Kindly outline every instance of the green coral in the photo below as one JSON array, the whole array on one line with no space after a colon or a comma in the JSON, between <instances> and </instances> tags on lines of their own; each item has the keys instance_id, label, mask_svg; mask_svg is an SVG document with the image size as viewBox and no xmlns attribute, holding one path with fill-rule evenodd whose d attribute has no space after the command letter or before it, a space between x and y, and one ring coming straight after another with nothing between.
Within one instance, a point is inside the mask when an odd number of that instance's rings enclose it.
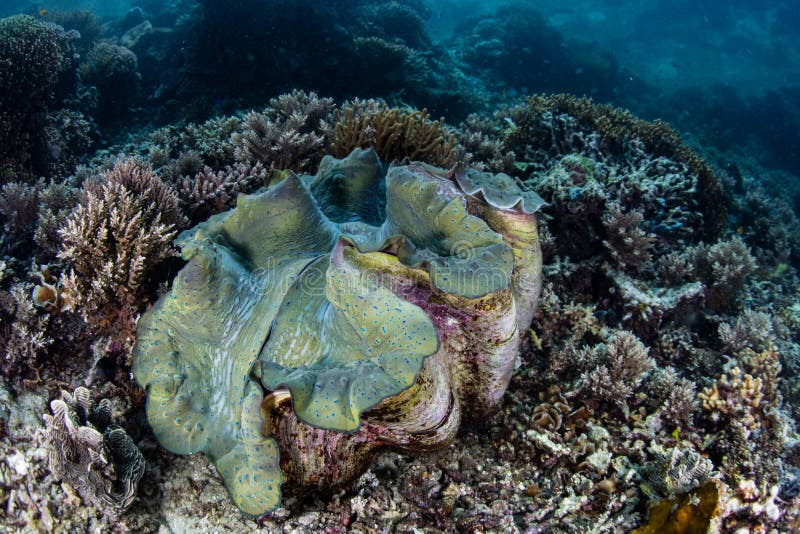
<instances>
[{"instance_id":1,"label":"green coral","mask_svg":"<svg viewBox=\"0 0 800 534\"><path fill-rule=\"evenodd\" d=\"M264 191L239 197L236 209L215 216L178 237L187 266L178 274L171 291L140 319L133 371L137 380L148 391L148 419L161 444L175 453L204 452L218 468L235 503L246 513L258 516L279 506L282 479L277 442L267 434L261 408L264 390L289 390L295 415L304 422L328 431L351 432L358 430L363 412L413 386L426 358L438 352L440 341L434 321L394 285L391 274L399 267L429 278L434 290L460 298L477 299L509 288L514 263L513 250L481 219L468 213L466 196L443 173L420 165L393 166L383 180L383 168L374 152L357 149L346 160L324 160L316 177L287 176ZM385 190L386 205L378 199ZM386 212L381 224L376 215Z\"/></svg>"}]
</instances>

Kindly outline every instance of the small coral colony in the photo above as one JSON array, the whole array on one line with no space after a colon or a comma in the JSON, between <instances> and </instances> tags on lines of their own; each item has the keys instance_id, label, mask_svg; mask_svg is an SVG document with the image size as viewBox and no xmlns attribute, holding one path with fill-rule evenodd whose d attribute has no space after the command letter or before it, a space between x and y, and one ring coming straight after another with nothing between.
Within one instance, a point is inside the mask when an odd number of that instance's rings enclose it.
<instances>
[{"instance_id":1,"label":"small coral colony","mask_svg":"<svg viewBox=\"0 0 800 534\"><path fill-rule=\"evenodd\" d=\"M534 96L448 125L422 110L374 99L335 100L297 89L272 99L266 107L153 129L98 151L95 118L78 110L76 84L93 84L97 114L112 114L137 58L125 45L101 38L88 13L52 20L22 15L0 20L0 221L4 225L0 246L0 448L0 520L6 528L156 530L166 520L170 492L196 477L201 464L181 463L184 454L213 465L203 476L226 489L229 499L203 500L197 487L180 494L187 507L252 527L303 529L304 510L333 530L394 528L506 530L679 532L795 530L799 522L800 458L794 423L799 405L798 221L784 201L707 163L664 123L643 121L623 110L564 94ZM363 503L377 502L389 491L397 516ZM409 469L376 480L392 457Z\"/></svg>"}]
</instances>

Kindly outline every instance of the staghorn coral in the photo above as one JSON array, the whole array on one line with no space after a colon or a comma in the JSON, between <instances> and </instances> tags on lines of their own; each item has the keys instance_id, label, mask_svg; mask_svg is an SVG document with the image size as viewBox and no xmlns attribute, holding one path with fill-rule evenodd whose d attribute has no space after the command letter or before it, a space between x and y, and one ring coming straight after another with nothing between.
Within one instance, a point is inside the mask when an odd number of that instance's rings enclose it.
<instances>
[{"instance_id":1,"label":"staghorn coral","mask_svg":"<svg viewBox=\"0 0 800 534\"><path fill-rule=\"evenodd\" d=\"M130 343L139 309L146 297L148 274L153 267L175 253L170 243L177 231L186 221L181 212L175 192L153 175L149 167L136 160L118 160L111 169L105 172L100 182L87 181L82 200L60 229L61 245L59 255L71 269L61 279L62 297L65 309L81 309L86 320L101 332L111 332L125 344Z\"/></svg>"},{"instance_id":2,"label":"staghorn coral","mask_svg":"<svg viewBox=\"0 0 800 534\"><path fill-rule=\"evenodd\" d=\"M653 368L655 363L648 355L648 348L630 332L622 331L617 331L606 343L584 350L585 357L589 362L593 362L593 370L585 372L581 378L578 388L578 394L584 397L597 399L611 404L615 404L623 410L627 410L626 403L627 399L632 396L644 378Z\"/></svg>"},{"instance_id":3,"label":"staghorn coral","mask_svg":"<svg viewBox=\"0 0 800 534\"><path fill-rule=\"evenodd\" d=\"M498 403L510 379L520 341L519 328L531 322L541 283L535 216L525 206L539 206L536 196L516 190L515 208L494 206L496 197L511 198L511 191L494 192L490 177L479 173L468 176L479 197L463 192L467 170L446 171L419 164L390 167L386 176L375 151L357 149L346 160L323 159L317 176L300 178L291 174L261 193L240 197L235 210L215 216L178 238L188 265L179 273L171 291L140 319L133 369L136 379L148 392L148 419L162 445L177 453L205 452L215 464L237 506L248 514L260 515L278 506L283 484L328 486L347 480L363 470L380 446L390 444L416 449L431 449L453 438L461 417L485 413Z\"/></svg>"},{"instance_id":4,"label":"staghorn coral","mask_svg":"<svg viewBox=\"0 0 800 534\"><path fill-rule=\"evenodd\" d=\"M620 266L639 269L651 259L651 249L656 236L645 232L640 228L644 218L640 211L634 210L624 213L619 204L612 204L602 218L603 225L606 231L607 238L603 243L610 253L613 260Z\"/></svg>"},{"instance_id":5,"label":"staghorn coral","mask_svg":"<svg viewBox=\"0 0 800 534\"><path fill-rule=\"evenodd\" d=\"M693 421L693 415L697 407L697 393L695 383L679 376L673 367L668 366L655 369L650 376L646 386L648 394L648 400L653 409L653 417L658 417L658 425L668 428L688 429L692 427Z\"/></svg>"},{"instance_id":6,"label":"staghorn coral","mask_svg":"<svg viewBox=\"0 0 800 534\"><path fill-rule=\"evenodd\" d=\"M0 353L4 354L0 367L4 376L20 376L27 375L31 371L36 375L40 366L39 359L47 350L54 340L48 330L49 316L37 311L31 298L32 284L18 283L11 287L9 291L0 291Z\"/></svg>"},{"instance_id":7,"label":"staghorn coral","mask_svg":"<svg viewBox=\"0 0 800 534\"><path fill-rule=\"evenodd\" d=\"M756 262L746 244L737 235L727 240L721 240L712 245L702 245L695 247L692 251L695 268L695 275L707 285L708 289L707 303L712 309L717 310L735 309L739 304L738 300L747 279L756 269Z\"/></svg>"},{"instance_id":8,"label":"staghorn coral","mask_svg":"<svg viewBox=\"0 0 800 534\"><path fill-rule=\"evenodd\" d=\"M733 325L726 323L720 324L718 331L719 337L726 349L738 353L748 349L755 351L762 351L771 347L775 340L773 321L769 314L746 309L737 318Z\"/></svg>"},{"instance_id":9,"label":"staghorn coral","mask_svg":"<svg viewBox=\"0 0 800 534\"><path fill-rule=\"evenodd\" d=\"M239 133L234 133L231 138L235 148L235 157L239 162L260 163L270 169L289 169L299 172L312 170L319 162L321 151L330 141L332 133L332 122L333 100L329 98L321 98L314 92L295 91L270 100L270 107L263 112L249 112L243 120L243 130Z\"/></svg>"},{"instance_id":10,"label":"staghorn coral","mask_svg":"<svg viewBox=\"0 0 800 534\"><path fill-rule=\"evenodd\" d=\"M199 154L203 161L203 164L214 169L219 169L235 163L235 146L231 140L232 136L240 131L242 124L241 118L224 116L207 120L201 124L189 123L180 135L180 139L182 146Z\"/></svg>"},{"instance_id":11,"label":"staghorn coral","mask_svg":"<svg viewBox=\"0 0 800 534\"><path fill-rule=\"evenodd\" d=\"M423 161L437 166L448 167L463 159L462 151L454 135L445 128L443 120L433 121L426 110L419 111L400 108L391 108L384 103L372 101L363 102L356 101L343 107L335 126L335 131L330 152L337 157L344 157L355 148L374 148L383 161L389 162L406 158L416 161Z\"/></svg>"},{"instance_id":12,"label":"staghorn coral","mask_svg":"<svg viewBox=\"0 0 800 534\"><path fill-rule=\"evenodd\" d=\"M486 171L512 173L517 169L514 164L516 156L513 151L507 151L504 146L501 135L505 127L501 121L493 118L487 118L477 114L470 114L459 126L456 132L459 142L463 147L472 164L476 166L486 165Z\"/></svg>"},{"instance_id":13,"label":"staghorn coral","mask_svg":"<svg viewBox=\"0 0 800 534\"><path fill-rule=\"evenodd\" d=\"M92 399L91 392L87 388L77 387L72 395L62 390L61 399L53 400L50 404L52 415L44 414L45 427L45 444L48 450L50 468L55 476L75 488L81 497L109 514L119 514L131 505L136 496L137 486L145 471L145 464L143 456L133 441L122 428L113 422L111 404L106 398L95 404Z\"/></svg>"},{"instance_id":14,"label":"staghorn coral","mask_svg":"<svg viewBox=\"0 0 800 534\"><path fill-rule=\"evenodd\" d=\"M215 214L231 208L239 194L252 192L269 181L270 173L259 163L253 165L242 162L227 167L219 171L215 172L208 166L194 176L186 176L181 179L177 188L177 194L184 212L188 215L191 221L197 222Z\"/></svg>"}]
</instances>

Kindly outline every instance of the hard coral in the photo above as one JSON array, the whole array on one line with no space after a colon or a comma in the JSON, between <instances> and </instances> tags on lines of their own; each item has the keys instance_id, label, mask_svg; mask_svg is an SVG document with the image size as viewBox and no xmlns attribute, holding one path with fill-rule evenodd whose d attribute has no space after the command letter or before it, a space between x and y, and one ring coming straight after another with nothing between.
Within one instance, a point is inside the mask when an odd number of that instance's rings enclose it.
<instances>
[{"instance_id":1,"label":"hard coral","mask_svg":"<svg viewBox=\"0 0 800 534\"><path fill-rule=\"evenodd\" d=\"M706 239L716 239L725 227L727 220L721 189L712 169L698 155L682 142L678 134L662 121L648 122L635 117L627 111L607 105L596 104L592 100L564 94L529 96L526 105L510 109L507 116L512 126L506 134L506 148L514 151L520 159L536 164L547 158L576 152L594 159L600 153L622 161L638 151L649 155L646 161L630 162L640 167L645 162L649 168L643 174L651 179L661 174L666 178L676 175L674 166L685 166L687 172L677 174L694 176L696 187L672 187L674 193L691 195L700 207L696 210L703 214L702 233ZM666 232L670 225L670 211L678 205L670 207L663 216Z\"/></svg>"},{"instance_id":2,"label":"hard coral","mask_svg":"<svg viewBox=\"0 0 800 534\"><path fill-rule=\"evenodd\" d=\"M116 514L128 508L135 498L137 486L145 471L145 464L142 454L125 431L113 422L110 403L106 398L97 404L93 402L90 391L79 386L72 395L62 390L62 398L51 402L52 415L45 414L45 441L49 454L50 467L55 476L74 487L82 497L107 513Z\"/></svg>"},{"instance_id":3,"label":"hard coral","mask_svg":"<svg viewBox=\"0 0 800 534\"><path fill-rule=\"evenodd\" d=\"M594 363L594 369L583 374L579 388L581 395L614 404L626 410L626 401L638 387L647 373L651 371L655 364L653 360L648 356L648 349L631 332L619 331L605 344L588 349L587 358Z\"/></svg>"},{"instance_id":4,"label":"hard coral","mask_svg":"<svg viewBox=\"0 0 800 534\"><path fill-rule=\"evenodd\" d=\"M74 69L72 42L76 35L65 32L57 25L40 21L27 15L18 15L0 20L0 77L0 173L6 178L29 180L37 174L47 172L48 158L38 154L49 154L43 130L47 123L47 113L56 102L58 94L67 84Z\"/></svg>"},{"instance_id":5,"label":"hard coral","mask_svg":"<svg viewBox=\"0 0 800 534\"><path fill-rule=\"evenodd\" d=\"M59 230L62 242L59 254L71 269L62 279L63 300L67 308L80 308L88 322L101 332L113 332L124 344L132 340L135 319L146 295L148 276L154 266L174 254L170 243L177 231L186 221L181 212L175 192L153 175L149 167L137 160L118 160L113 167L103 175L100 182L90 181L84 185L84 195L79 205Z\"/></svg>"},{"instance_id":6,"label":"hard coral","mask_svg":"<svg viewBox=\"0 0 800 534\"><path fill-rule=\"evenodd\" d=\"M140 319L133 374L148 393L148 419L162 445L177 453L205 452L216 465L235 503L246 513L260 515L278 506L284 481L300 486L339 484L362 471L380 446L390 444L416 449L437 447L454 436L461 418L485 413L498 403L510 379L520 342L519 332L529 324L538 298L541 266L534 214L525 207L541 205L535 195L516 190L512 204L497 208L498 198L511 199L513 191L495 191L491 176L459 169L449 172L421 164L391 166L386 174L374 150L356 150L344 161L325 157L316 176L289 176L260 193L239 197L236 209L215 216L178 238L188 265L179 273L171 291ZM475 187L473 196L461 187L467 181Z\"/></svg>"},{"instance_id":7,"label":"hard coral","mask_svg":"<svg viewBox=\"0 0 800 534\"><path fill-rule=\"evenodd\" d=\"M32 285L23 283L13 285L9 292L0 291L0 352L4 355L0 367L4 376L18 376L27 375L27 371L35 371L40 366L38 359L54 341L47 330L50 316L37 311L31 298Z\"/></svg>"},{"instance_id":8,"label":"hard coral","mask_svg":"<svg viewBox=\"0 0 800 534\"><path fill-rule=\"evenodd\" d=\"M295 91L271 100L270 107L263 112L250 112L244 119L244 131L231 135L237 160L253 164L260 163L270 169L290 169L298 172L309 171L318 165L321 151L330 141L332 133L332 120L333 100L329 98L321 98L314 92Z\"/></svg>"},{"instance_id":9,"label":"hard coral","mask_svg":"<svg viewBox=\"0 0 800 534\"><path fill-rule=\"evenodd\" d=\"M455 136L446 129L442 120L433 121L426 110L418 111L400 108L391 108L384 103L356 101L343 107L339 118L335 125L335 131L331 151L336 157L344 157L355 148L374 148L382 160L388 162L407 158L445 167L451 166L463 158L461 149L458 145Z\"/></svg>"}]
</instances>

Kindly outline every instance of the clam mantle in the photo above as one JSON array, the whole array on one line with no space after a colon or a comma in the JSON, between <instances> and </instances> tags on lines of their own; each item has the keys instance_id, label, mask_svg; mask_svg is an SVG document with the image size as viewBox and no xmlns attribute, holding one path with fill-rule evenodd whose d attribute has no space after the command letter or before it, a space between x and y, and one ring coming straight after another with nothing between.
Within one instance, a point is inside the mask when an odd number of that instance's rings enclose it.
<instances>
[{"instance_id":1,"label":"clam mantle","mask_svg":"<svg viewBox=\"0 0 800 534\"><path fill-rule=\"evenodd\" d=\"M216 466L237 506L246 514L261 515L279 507L283 487L333 486L362 473L380 447L390 445L418 450L439 447L454 436L462 417L476 417L494 408L506 389L517 358L521 334L530 324L541 287L541 260L535 216L543 201L534 193L520 190L510 177L461 168L447 171L418 163L384 166L373 150L356 150L344 159L324 158L316 176L289 175L259 193L240 196L235 209L210 218L177 238L187 264L176 277L171 291L140 319L133 368L135 378L147 390L147 418L162 446L178 454L205 453Z\"/></svg>"}]
</instances>

